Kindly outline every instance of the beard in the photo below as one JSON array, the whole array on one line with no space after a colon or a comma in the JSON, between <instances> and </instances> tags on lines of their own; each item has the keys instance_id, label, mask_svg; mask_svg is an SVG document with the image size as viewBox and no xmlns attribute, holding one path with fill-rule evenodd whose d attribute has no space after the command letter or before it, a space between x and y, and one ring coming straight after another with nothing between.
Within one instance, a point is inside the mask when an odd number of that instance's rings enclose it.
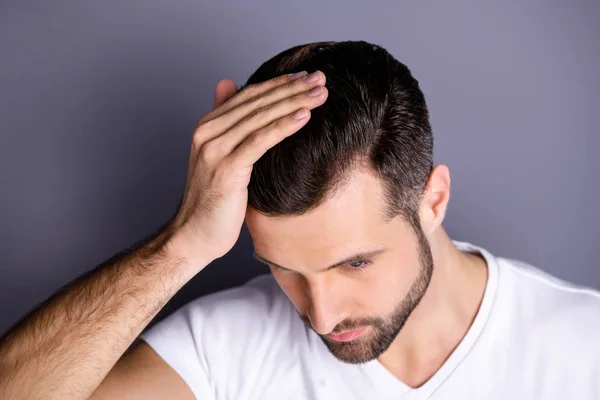
<instances>
[{"instance_id":1,"label":"beard","mask_svg":"<svg viewBox=\"0 0 600 400\"><path fill-rule=\"evenodd\" d=\"M343 321L334 327L333 332L348 331L370 326L372 333L358 338L349 342L340 342L332 340L326 336L319 335L332 354L340 361L351 364L360 364L376 359L389 348L413 311L422 299L429 285L433 271L433 260L430 246L421 228L417 225L414 229L417 238L419 255L420 271L405 298L397 305L392 313L386 317L364 318ZM314 331L307 316L300 315L302 319L308 327Z\"/></svg>"}]
</instances>

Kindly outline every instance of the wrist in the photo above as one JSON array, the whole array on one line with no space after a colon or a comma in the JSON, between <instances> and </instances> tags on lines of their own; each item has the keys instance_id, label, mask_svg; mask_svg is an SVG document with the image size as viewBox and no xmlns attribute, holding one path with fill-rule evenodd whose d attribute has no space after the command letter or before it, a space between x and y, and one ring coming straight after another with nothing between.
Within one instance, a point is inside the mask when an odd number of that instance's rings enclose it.
<instances>
[{"instance_id":1,"label":"wrist","mask_svg":"<svg viewBox=\"0 0 600 400\"><path fill-rule=\"evenodd\" d=\"M168 258L181 265L181 268L191 274L190 279L218 257L212 257L208 249L192 237L180 231L174 231L167 235L164 244L164 252Z\"/></svg>"}]
</instances>

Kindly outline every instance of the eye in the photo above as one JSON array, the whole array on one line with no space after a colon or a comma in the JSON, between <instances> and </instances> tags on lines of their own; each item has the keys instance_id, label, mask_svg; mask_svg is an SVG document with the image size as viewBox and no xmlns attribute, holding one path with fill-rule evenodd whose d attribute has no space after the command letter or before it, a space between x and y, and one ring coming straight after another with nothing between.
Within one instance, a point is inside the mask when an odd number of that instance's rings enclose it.
<instances>
[{"instance_id":1,"label":"eye","mask_svg":"<svg viewBox=\"0 0 600 400\"><path fill-rule=\"evenodd\" d=\"M349 263L348 265L352 267L352 269L356 270L360 270L366 268L366 267L370 262L371 261L363 260L359 260Z\"/></svg>"}]
</instances>

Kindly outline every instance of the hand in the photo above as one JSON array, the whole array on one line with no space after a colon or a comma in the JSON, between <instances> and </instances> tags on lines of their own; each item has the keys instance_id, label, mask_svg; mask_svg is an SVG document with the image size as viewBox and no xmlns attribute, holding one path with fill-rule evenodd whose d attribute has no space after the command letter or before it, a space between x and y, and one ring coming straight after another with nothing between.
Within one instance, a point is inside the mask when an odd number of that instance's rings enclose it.
<instances>
[{"instance_id":1,"label":"hand","mask_svg":"<svg viewBox=\"0 0 600 400\"><path fill-rule=\"evenodd\" d=\"M310 110L324 103L328 94L325 84L326 80L323 72L317 71L315 82L305 82L306 72L300 73L300 77L280 76L268 81L248 86L238 92L234 81L224 79L217 83L213 110L200 119L193 135L185 191L179 210L170 225L173 233L171 243L178 253L189 260L203 260L202 267L229 252L238 239L246 212L248 196L247 188L254 163L269 149L304 126L310 118ZM308 95L313 88L313 96Z\"/></svg>"}]
</instances>

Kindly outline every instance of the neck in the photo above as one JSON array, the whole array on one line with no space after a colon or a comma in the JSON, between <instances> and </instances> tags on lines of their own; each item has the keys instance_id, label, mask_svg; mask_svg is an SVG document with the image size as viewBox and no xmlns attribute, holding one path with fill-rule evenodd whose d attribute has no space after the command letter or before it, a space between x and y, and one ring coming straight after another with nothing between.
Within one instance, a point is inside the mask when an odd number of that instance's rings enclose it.
<instances>
[{"instance_id":1,"label":"neck","mask_svg":"<svg viewBox=\"0 0 600 400\"><path fill-rule=\"evenodd\" d=\"M487 264L481 255L463 253L456 247L441 225L430 241L434 267L429 287L418 305L414 310L391 346L378 360L393 374L411 387L419 387L437 371L454 350L463 338L474 320L483 297L487 280Z\"/></svg>"}]
</instances>

